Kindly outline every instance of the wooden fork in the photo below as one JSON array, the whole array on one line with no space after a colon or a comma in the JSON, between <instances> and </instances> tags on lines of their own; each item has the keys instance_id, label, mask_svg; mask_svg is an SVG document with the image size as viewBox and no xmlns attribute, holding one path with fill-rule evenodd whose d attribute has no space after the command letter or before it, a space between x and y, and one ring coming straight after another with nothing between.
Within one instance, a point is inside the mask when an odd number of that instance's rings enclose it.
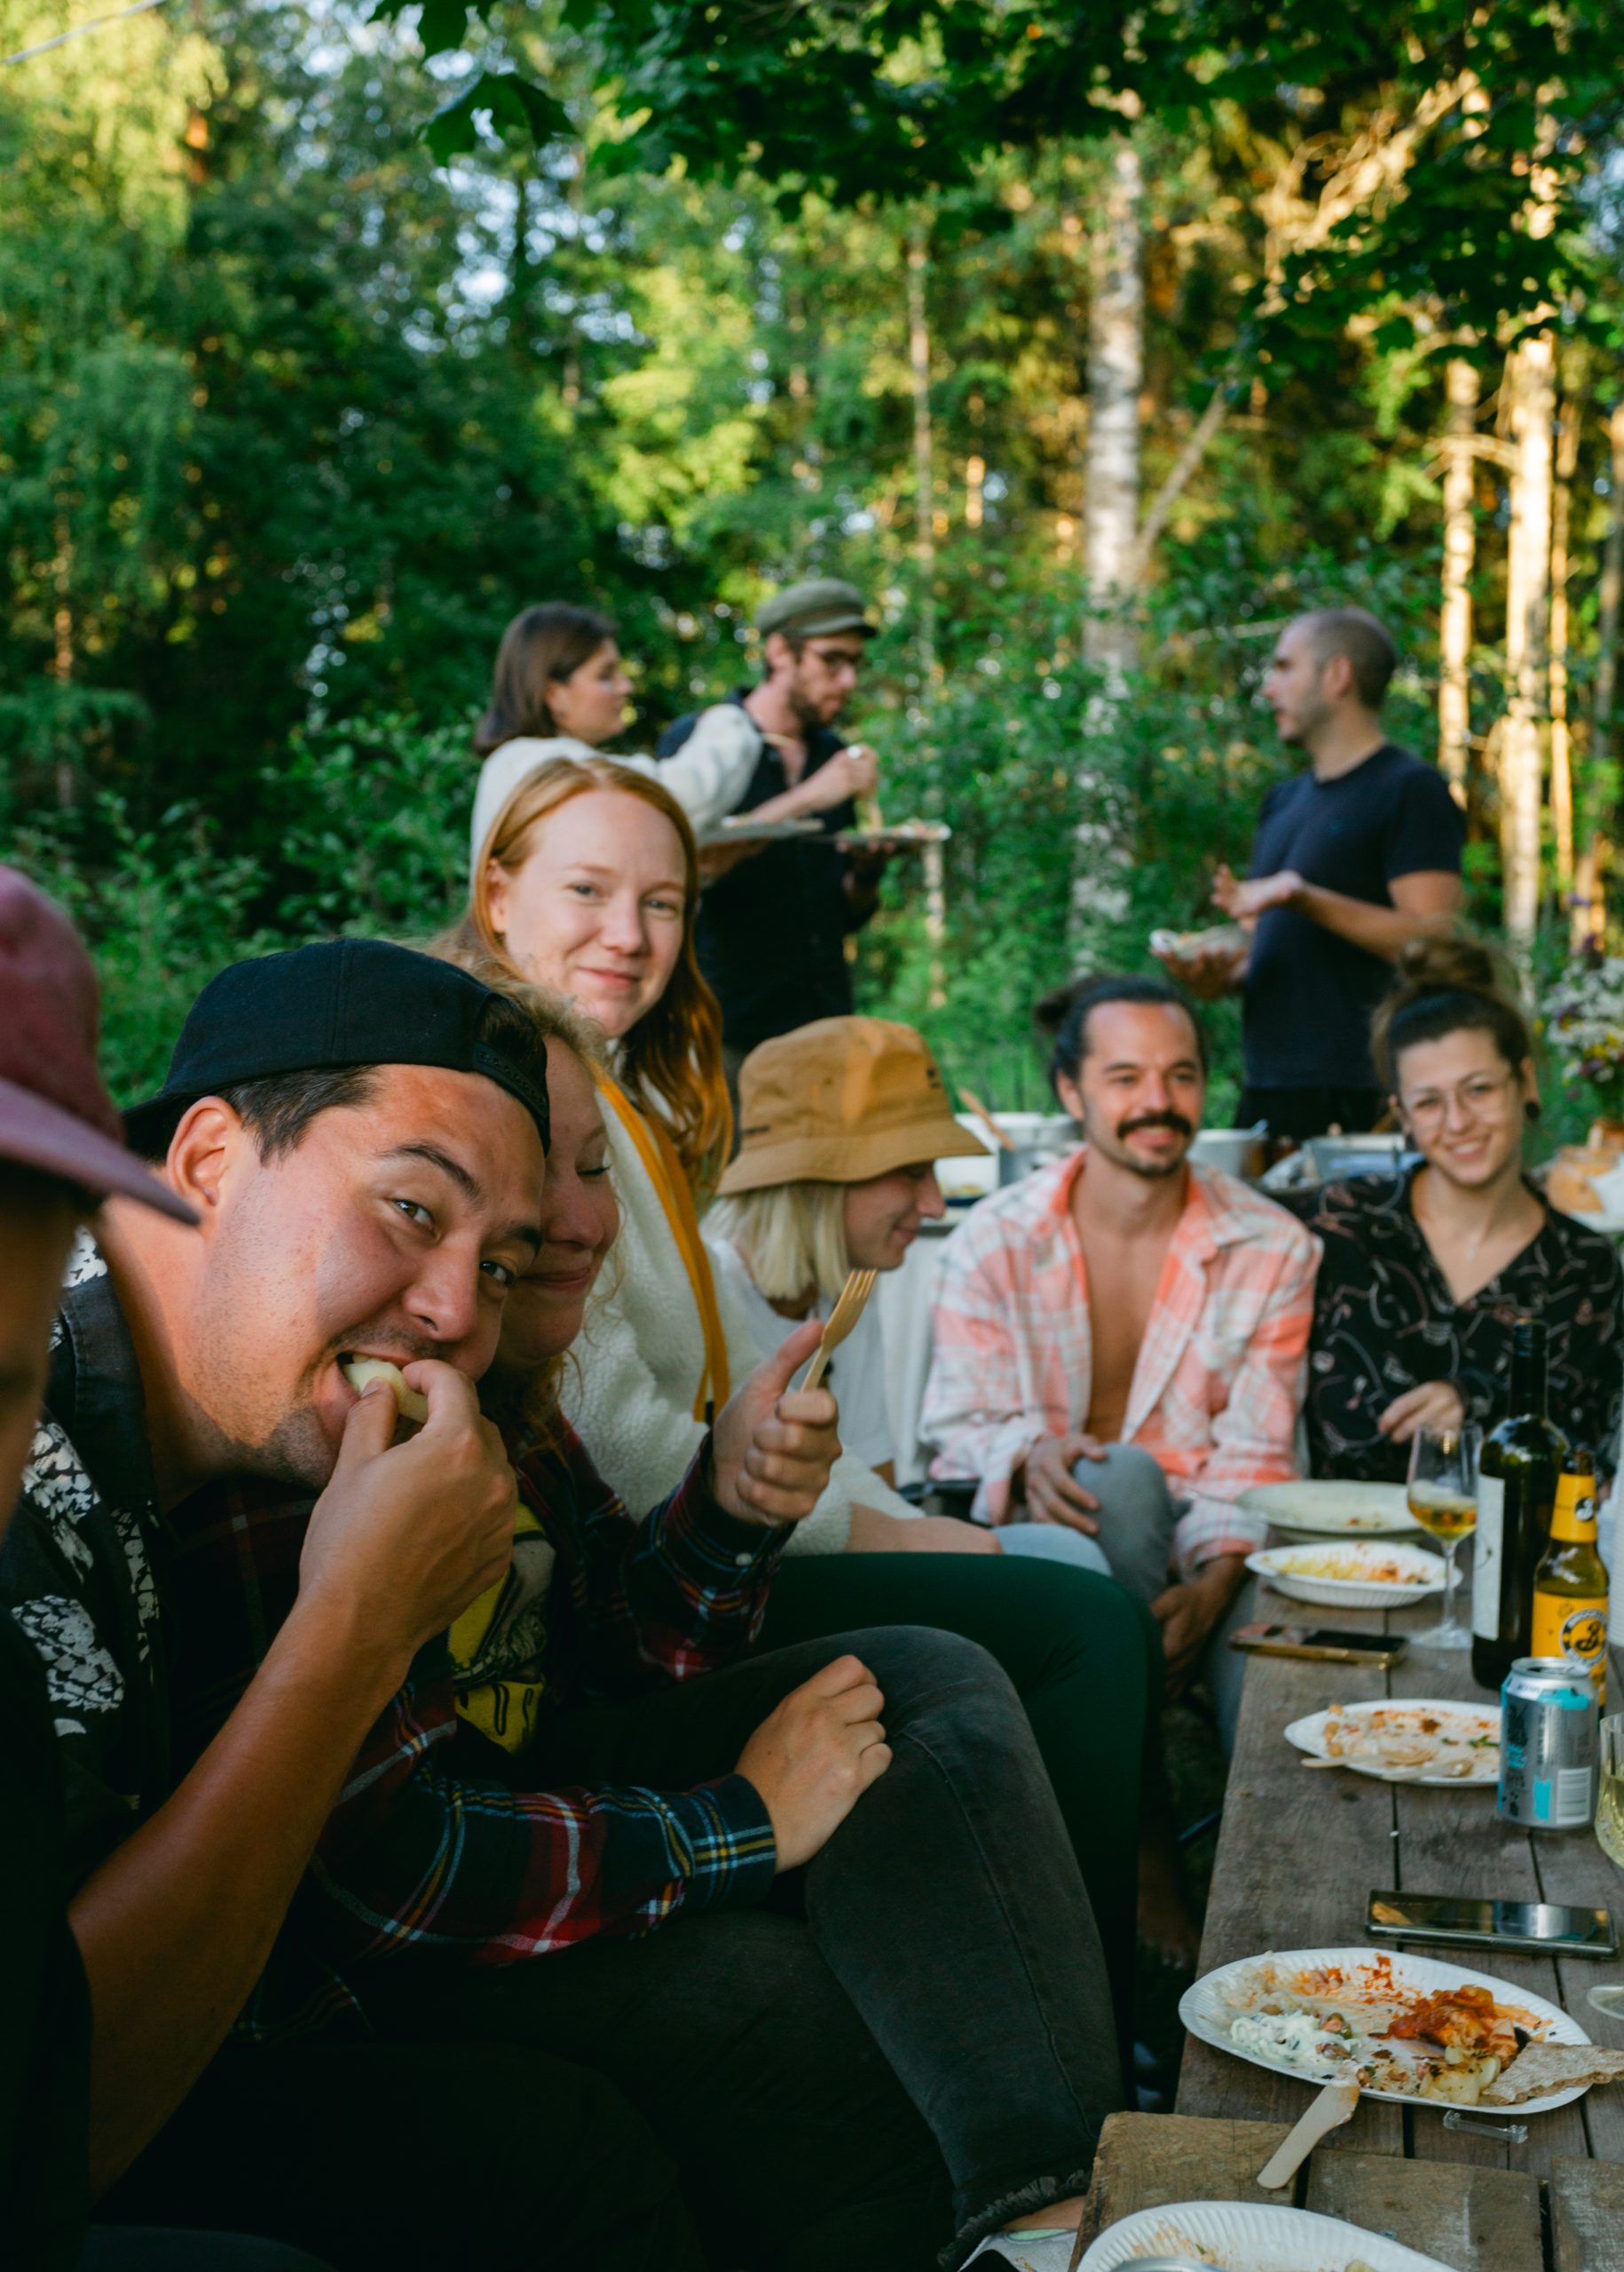
<instances>
[{"instance_id":1,"label":"wooden fork","mask_svg":"<svg viewBox=\"0 0 1624 2272\"><path fill-rule=\"evenodd\" d=\"M852 1270L824 1326L822 1342L815 1353L800 1387L803 1392L817 1388L821 1384L831 1353L852 1332L872 1290L878 1274L874 1269Z\"/></svg>"}]
</instances>

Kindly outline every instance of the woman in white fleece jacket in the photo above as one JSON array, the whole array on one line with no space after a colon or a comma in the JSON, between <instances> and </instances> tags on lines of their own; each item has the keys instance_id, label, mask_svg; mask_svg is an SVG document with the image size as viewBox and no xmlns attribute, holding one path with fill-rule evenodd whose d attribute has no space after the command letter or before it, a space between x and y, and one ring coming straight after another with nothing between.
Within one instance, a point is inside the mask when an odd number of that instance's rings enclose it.
<instances>
[{"instance_id":1,"label":"woman in white fleece jacket","mask_svg":"<svg viewBox=\"0 0 1624 2272\"><path fill-rule=\"evenodd\" d=\"M603 1027L616 1050L616 1076L601 1087L622 1227L613 1265L588 1308L579 1359L564 1387L563 1408L604 1478L628 1505L650 1506L676 1487L707 1427L707 1416L762 1358L737 1301L718 1298L692 1195L719 1175L731 1135L715 1005L694 959L693 927L698 888L694 837L663 781L593 756L551 758L524 775L485 829L462 935L466 955L492 954L524 977L568 997ZM797 1528L791 1552L838 1552L847 1545L854 1504L873 1511L864 1543L935 1544L945 1526L921 1518L859 1461L844 1454L815 1513Z\"/></svg>"}]
</instances>

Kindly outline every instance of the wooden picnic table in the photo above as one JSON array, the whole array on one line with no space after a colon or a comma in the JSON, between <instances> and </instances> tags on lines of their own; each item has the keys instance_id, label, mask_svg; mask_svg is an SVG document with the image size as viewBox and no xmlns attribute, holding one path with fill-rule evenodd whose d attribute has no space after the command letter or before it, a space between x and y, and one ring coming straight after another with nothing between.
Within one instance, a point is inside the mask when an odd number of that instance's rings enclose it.
<instances>
[{"instance_id":1,"label":"wooden picnic table","mask_svg":"<svg viewBox=\"0 0 1624 2272\"><path fill-rule=\"evenodd\" d=\"M1547 2177L1461 2163L1444 2164L1323 2144L1282 2192L1263 2192L1255 2176L1286 2134L1284 2123L1130 2113L1107 2118L1073 2263L1101 2231L1136 2211L1190 2200L1227 2200L1298 2206L1390 2237L1460 2272L1620 2272L1624 2266L1624 2167L1595 2160L1557 2158Z\"/></svg>"},{"instance_id":2,"label":"wooden picnic table","mask_svg":"<svg viewBox=\"0 0 1624 2272\"><path fill-rule=\"evenodd\" d=\"M1200 1972L1271 1949L1364 1945L1367 1897L1378 1889L1546 1900L1624 1911L1624 1881L1588 1832L1536 1835L1500 1820L1492 1791L1421 1787L1343 1771L1305 1770L1282 1732L1289 1722L1332 1703L1420 1696L1488 1700L1471 1681L1468 1656L1413 1650L1391 1671L1261 1657L1248 1666L1200 1958ZM1410 2241L1462 2272L1624 2272L1624 2088L1594 2089L1564 2110L1528 2118L1526 2143L1444 2125L1445 2110L1368 2102L1313 2155L1305 2205L1327 2207L1387 2188L1395 2201L1422 2187L1457 2237L1450 2248ZM1178 2116L1212 2123L1289 2126L1319 2087L1255 2066L1188 2038L1177 2099ZM1624 2049L1624 2026L1588 2007L1589 1987L1624 1977L1619 1962L1496 1954L1418 1942L1396 1945L1494 1973L1571 2010L1592 2039ZM1438 1599L1399 1613L1339 1612L1293 1603L1262 1589L1257 1613L1273 1621L1412 1633L1437 1621ZM1401 2177L1382 2158L1423 2166ZM1500 2173L1514 2183L1486 2188L1482 2173ZM1624 1694L1616 1655L1613 1695ZM1345 2205L1334 2213L1369 2222Z\"/></svg>"}]
</instances>

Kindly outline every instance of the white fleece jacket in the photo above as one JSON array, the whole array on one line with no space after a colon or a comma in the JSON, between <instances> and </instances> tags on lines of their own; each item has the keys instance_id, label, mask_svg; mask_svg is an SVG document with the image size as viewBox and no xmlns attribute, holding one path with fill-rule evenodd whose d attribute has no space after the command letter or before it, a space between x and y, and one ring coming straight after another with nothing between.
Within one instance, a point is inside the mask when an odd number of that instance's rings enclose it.
<instances>
[{"instance_id":1,"label":"white fleece jacket","mask_svg":"<svg viewBox=\"0 0 1624 2272\"><path fill-rule=\"evenodd\" d=\"M652 1179L613 1111L604 1111L613 1180L621 1212L621 1231L588 1308L573 1363L565 1370L562 1408L601 1472L631 1512L640 1516L678 1486L706 1432L691 1409L704 1366L704 1334L686 1271ZM787 1552L841 1552L847 1544L854 1503L909 1519L918 1513L861 1462L842 1453L817 1508L793 1529ZM762 1361L737 1305L717 1286L733 1389Z\"/></svg>"},{"instance_id":2,"label":"white fleece jacket","mask_svg":"<svg viewBox=\"0 0 1624 2272\"><path fill-rule=\"evenodd\" d=\"M476 867L492 827L510 796L528 775L551 758L566 757L580 760L600 757L659 778L683 809L702 840L736 808L747 788L763 746L761 730L740 704L729 702L713 705L702 713L689 740L672 759L661 761L644 755L624 757L600 751L571 736L516 738L501 745L485 760L477 784L470 831L470 876Z\"/></svg>"}]
</instances>

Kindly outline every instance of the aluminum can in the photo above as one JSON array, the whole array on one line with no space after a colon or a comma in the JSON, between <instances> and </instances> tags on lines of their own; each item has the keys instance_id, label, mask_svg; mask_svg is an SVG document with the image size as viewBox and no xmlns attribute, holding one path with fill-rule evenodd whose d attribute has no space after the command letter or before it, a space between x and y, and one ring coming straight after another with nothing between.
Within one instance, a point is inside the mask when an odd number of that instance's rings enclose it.
<instances>
[{"instance_id":1,"label":"aluminum can","mask_svg":"<svg viewBox=\"0 0 1624 2272\"><path fill-rule=\"evenodd\" d=\"M1562 1659L1526 1657L1516 1660L1502 1690L1502 1720L1498 1809L1501 1817L1533 1830L1587 1829L1594 1821L1598 1793L1598 1716L1593 1683Z\"/></svg>"}]
</instances>

